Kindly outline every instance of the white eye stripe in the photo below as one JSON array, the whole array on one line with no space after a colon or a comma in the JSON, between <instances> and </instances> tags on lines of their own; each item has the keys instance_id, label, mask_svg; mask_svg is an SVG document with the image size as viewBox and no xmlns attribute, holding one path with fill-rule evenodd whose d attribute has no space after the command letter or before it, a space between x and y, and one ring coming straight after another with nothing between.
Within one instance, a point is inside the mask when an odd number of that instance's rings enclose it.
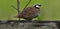
<instances>
[{"instance_id":1,"label":"white eye stripe","mask_svg":"<svg viewBox=\"0 0 60 29\"><path fill-rule=\"evenodd\" d=\"M35 7L40 7L38 5Z\"/></svg>"}]
</instances>

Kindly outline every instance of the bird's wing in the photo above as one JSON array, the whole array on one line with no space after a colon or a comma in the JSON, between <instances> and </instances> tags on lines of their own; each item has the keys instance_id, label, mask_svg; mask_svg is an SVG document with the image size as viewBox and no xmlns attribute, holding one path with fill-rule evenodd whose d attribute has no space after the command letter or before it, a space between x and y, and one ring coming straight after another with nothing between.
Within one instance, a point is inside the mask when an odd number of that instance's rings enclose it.
<instances>
[{"instance_id":1,"label":"bird's wing","mask_svg":"<svg viewBox=\"0 0 60 29\"><path fill-rule=\"evenodd\" d=\"M27 18L31 17L35 17L39 12L40 10L37 9L33 7L29 7L27 8L22 11L22 15Z\"/></svg>"}]
</instances>

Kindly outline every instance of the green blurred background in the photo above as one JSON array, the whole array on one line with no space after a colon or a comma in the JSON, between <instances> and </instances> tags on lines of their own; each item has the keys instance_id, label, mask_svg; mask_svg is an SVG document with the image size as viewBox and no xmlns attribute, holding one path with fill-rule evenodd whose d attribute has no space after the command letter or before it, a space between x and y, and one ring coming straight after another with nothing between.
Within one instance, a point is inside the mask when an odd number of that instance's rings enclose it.
<instances>
[{"instance_id":1,"label":"green blurred background","mask_svg":"<svg viewBox=\"0 0 60 29\"><path fill-rule=\"evenodd\" d=\"M30 4L29 3L28 7L31 6L36 5L34 4L40 3L42 5L41 9L40 16L35 19L40 20L60 20L60 0L32 0ZM16 20L18 19L13 17L17 15L17 10L15 10L15 9L11 7L11 5L15 6L17 9L17 0L0 0L0 20ZM24 7L25 7L29 0L20 0L20 10L22 11Z\"/></svg>"}]
</instances>

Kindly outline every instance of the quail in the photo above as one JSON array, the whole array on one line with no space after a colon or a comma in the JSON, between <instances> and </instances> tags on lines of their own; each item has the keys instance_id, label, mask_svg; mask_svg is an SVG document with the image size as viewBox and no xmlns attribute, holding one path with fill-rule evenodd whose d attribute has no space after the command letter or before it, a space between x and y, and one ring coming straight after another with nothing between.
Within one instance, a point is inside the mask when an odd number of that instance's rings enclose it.
<instances>
[{"instance_id":1,"label":"quail","mask_svg":"<svg viewBox=\"0 0 60 29\"><path fill-rule=\"evenodd\" d=\"M34 18L38 17L40 14L40 9L41 5L39 4L37 4L31 7L26 7L21 13L17 15L17 18L23 18L28 21L30 21Z\"/></svg>"}]
</instances>

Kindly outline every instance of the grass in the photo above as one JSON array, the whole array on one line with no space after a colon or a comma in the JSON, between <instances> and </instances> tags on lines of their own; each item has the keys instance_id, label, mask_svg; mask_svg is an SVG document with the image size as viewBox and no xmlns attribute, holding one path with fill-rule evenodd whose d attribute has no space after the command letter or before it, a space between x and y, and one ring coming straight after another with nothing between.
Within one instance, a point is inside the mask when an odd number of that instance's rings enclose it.
<instances>
[{"instance_id":1,"label":"grass","mask_svg":"<svg viewBox=\"0 0 60 29\"><path fill-rule=\"evenodd\" d=\"M32 6L38 3L40 3L42 5L41 10L40 16L36 18L39 20L60 20L60 0L32 0L30 4L27 6ZM0 0L0 20L14 20L18 19L13 17L17 15L17 11L13 8L10 6L13 5L16 7L17 7L17 3L16 0ZM28 2L28 0L20 0L20 10L22 11L25 6Z\"/></svg>"}]
</instances>

